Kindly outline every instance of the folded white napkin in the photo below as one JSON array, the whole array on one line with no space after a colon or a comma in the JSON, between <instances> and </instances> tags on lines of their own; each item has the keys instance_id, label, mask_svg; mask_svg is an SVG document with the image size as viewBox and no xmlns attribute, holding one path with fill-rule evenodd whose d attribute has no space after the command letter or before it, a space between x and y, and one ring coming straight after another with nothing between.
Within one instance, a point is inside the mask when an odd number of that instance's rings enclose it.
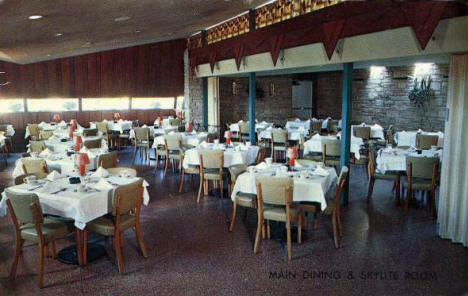
<instances>
[{"instance_id":1,"label":"folded white napkin","mask_svg":"<svg viewBox=\"0 0 468 296\"><path fill-rule=\"evenodd\" d=\"M259 170L264 170L268 168L268 165L264 162L262 162L258 164L254 167Z\"/></svg>"},{"instance_id":2,"label":"folded white napkin","mask_svg":"<svg viewBox=\"0 0 468 296\"><path fill-rule=\"evenodd\" d=\"M91 176L91 177L98 178L104 178L108 176L109 176L109 172L105 169L100 166Z\"/></svg>"},{"instance_id":3,"label":"folded white napkin","mask_svg":"<svg viewBox=\"0 0 468 296\"><path fill-rule=\"evenodd\" d=\"M58 122L58 126L60 127L64 127L67 126L66 122L62 120L59 124Z\"/></svg>"},{"instance_id":4,"label":"folded white napkin","mask_svg":"<svg viewBox=\"0 0 468 296\"><path fill-rule=\"evenodd\" d=\"M422 129L418 129L417 133L422 133L423 132Z\"/></svg>"},{"instance_id":5,"label":"folded white napkin","mask_svg":"<svg viewBox=\"0 0 468 296\"><path fill-rule=\"evenodd\" d=\"M375 124L371 127L376 128L382 129L381 128L383 127L378 124Z\"/></svg>"},{"instance_id":6,"label":"folded white napkin","mask_svg":"<svg viewBox=\"0 0 468 296\"><path fill-rule=\"evenodd\" d=\"M312 135L312 139L315 139L320 140L321 139L321 135L317 133L317 135L316 133L313 137Z\"/></svg>"},{"instance_id":7,"label":"folded white napkin","mask_svg":"<svg viewBox=\"0 0 468 296\"><path fill-rule=\"evenodd\" d=\"M209 145L208 144L206 141L202 141L204 142L201 142L199 146L203 148L205 148Z\"/></svg>"},{"instance_id":8,"label":"folded white napkin","mask_svg":"<svg viewBox=\"0 0 468 296\"><path fill-rule=\"evenodd\" d=\"M39 154L41 157L45 157L46 158L52 155L54 153L50 150L48 149L50 148L46 148L46 149L40 152Z\"/></svg>"},{"instance_id":9,"label":"folded white napkin","mask_svg":"<svg viewBox=\"0 0 468 296\"><path fill-rule=\"evenodd\" d=\"M142 127L142 128L146 128L147 126L145 123Z\"/></svg>"},{"instance_id":10,"label":"folded white napkin","mask_svg":"<svg viewBox=\"0 0 468 296\"><path fill-rule=\"evenodd\" d=\"M102 190L106 190L113 189L113 186L107 181L104 179L102 179L92 187L96 188L94 189Z\"/></svg>"},{"instance_id":11,"label":"folded white napkin","mask_svg":"<svg viewBox=\"0 0 468 296\"><path fill-rule=\"evenodd\" d=\"M42 122L38 124L39 127L43 127L47 125L46 123L42 121Z\"/></svg>"},{"instance_id":12,"label":"folded white napkin","mask_svg":"<svg viewBox=\"0 0 468 296\"><path fill-rule=\"evenodd\" d=\"M298 118L295 119L296 122L300 122L301 120Z\"/></svg>"},{"instance_id":13,"label":"folded white napkin","mask_svg":"<svg viewBox=\"0 0 468 296\"><path fill-rule=\"evenodd\" d=\"M52 172L47 175L47 179L51 181L55 181L63 177L62 176L62 175L56 171L54 169Z\"/></svg>"},{"instance_id":14,"label":"folded white napkin","mask_svg":"<svg viewBox=\"0 0 468 296\"><path fill-rule=\"evenodd\" d=\"M325 169L320 166L318 166L314 171L313 173L316 175L324 176L325 177L329 175L329 172Z\"/></svg>"},{"instance_id":15,"label":"folded white napkin","mask_svg":"<svg viewBox=\"0 0 468 296\"><path fill-rule=\"evenodd\" d=\"M89 151L89 149L85 146L84 146L80 149L80 153L88 153Z\"/></svg>"},{"instance_id":16,"label":"folded white napkin","mask_svg":"<svg viewBox=\"0 0 468 296\"><path fill-rule=\"evenodd\" d=\"M61 186L56 182L46 182L42 188L38 191L45 193L51 194L51 193L59 191L61 188Z\"/></svg>"}]
</instances>

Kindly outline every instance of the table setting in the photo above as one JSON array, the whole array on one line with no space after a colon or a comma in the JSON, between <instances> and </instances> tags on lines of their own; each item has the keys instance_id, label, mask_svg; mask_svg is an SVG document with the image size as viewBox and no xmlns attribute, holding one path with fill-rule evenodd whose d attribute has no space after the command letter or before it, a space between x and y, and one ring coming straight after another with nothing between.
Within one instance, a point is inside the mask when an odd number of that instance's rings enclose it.
<instances>
[{"instance_id":1,"label":"table setting","mask_svg":"<svg viewBox=\"0 0 468 296\"><path fill-rule=\"evenodd\" d=\"M58 129L67 129L67 124L64 120L61 121L57 123L53 122L48 123L41 121L38 125L40 131L55 131ZM23 138L27 139L30 135L30 133L29 128L26 128L25 133L25 137Z\"/></svg>"},{"instance_id":2,"label":"table setting","mask_svg":"<svg viewBox=\"0 0 468 296\"><path fill-rule=\"evenodd\" d=\"M199 156L199 150L220 150L224 151L224 167L228 168L232 165L241 164L249 165L255 162L259 149L259 147L252 145L248 142L244 144L243 143L232 145L221 144L218 140L215 140L215 143L207 143L204 141L197 146L197 147L186 150L183 162L183 167L187 168L191 165L200 165Z\"/></svg>"},{"instance_id":3,"label":"table setting","mask_svg":"<svg viewBox=\"0 0 468 296\"><path fill-rule=\"evenodd\" d=\"M133 126L133 122L128 120L118 119L120 120L112 121L102 120L108 123L108 130L122 133L127 130L131 130ZM94 122L90 122L90 128L96 128L96 123Z\"/></svg>"},{"instance_id":4,"label":"table setting","mask_svg":"<svg viewBox=\"0 0 468 296\"><path fill-rule=\"evenodd\" d=\"M320 163L313 163L309 165L300 165L297 161L293 167L288 167L283 164L271 162L271 158L267 158L265 161L255 166L248 167L247 171L238 176L237 180L233 188L231 199L234 200L238 192L253 194L257 194L256 187L256 179L263 176L284 177L289 177L294 179L293 192L293 202L319 202L323 211L327 208L326 197L327 193L336 183L338 178L336 172L333 168L324 166Z\"/></svg>"},{"instance_id":5,"label":"table setting","mask_svg":"<svg viewBox=\"0 0 468 296\"><path fill-rule=\"evenodd\" d=\"M204 132L202 132L198 133L194 131L192 132L169 132L168 135L178 135L180 136L182 141L182 145L186 147L194 147L198 146L201 142L207 141L208 133ZM155 136L152 148L156 148L160 145L165 145L165 140L164 136L165 135Z\"/></svg>"},{"instance_id":6,"label":"table setting","mask_svg":"<svg viewBox=\"0 0 468 296\"><path fill-rule=\"evenodd\" d=\"M308 135L309 130L301 126L297 127L290 127L288 130L288 140L293 141L302 141L303 138ZM264 130L261 131L258 136L259 140L266 139L271 140L272 136L272 131L273 127L269 127Z\"/></svg>"},{"instance_id":7,"label":"table setting","mask_svg":"<svg viewBox=\"0 0 468 296\"><path fill-rule=\"evenodd\" d=\"M44 142L47 148L48 148L52 151L57 152L65 152L73 150L73 146L75 145L75 141L74 141L67 136L65 137L59 137L55 135L45 141ZM108 148L107 141L100 136L91 136L89 137L81 137L83 142L94 140L101 139L101 148L107 150L108 150Z\"/></svg>"},{"instance_id":8,"label":"table setting","mask_svg":"<svg viewBox=\"0 0 468 296\"><path fill-rule=\"evenodd\" d=\"M322 144L323 140L328 139L340 139L340 133L339 133L335 136L336 135L323 136L319 134L316 134L313 136L308 140L304 142L304 155L314 152L322 153ZM352 136L351 139L350 152L354 154L356 159L360 159L360 149L363 144L364 144L363 139Z\"/></svg>"},{"instance_id":9,"label":"table setting","mask_svg":"<svg viewBox=\"0 0 468 296\"><path fill-rule=\"evenodd\" d=\"M385 148L382 148L378 151L376 159L376 171L383 174L388 171L406 171L407 167L406 158L407 156L424 157L437 157L442 161L443 150L438 148L439 147L434 146L429 150L419 150L413 147L406 149L402 149L398 147L394 148L390 146Z\"/></svg>"}]
</instances>

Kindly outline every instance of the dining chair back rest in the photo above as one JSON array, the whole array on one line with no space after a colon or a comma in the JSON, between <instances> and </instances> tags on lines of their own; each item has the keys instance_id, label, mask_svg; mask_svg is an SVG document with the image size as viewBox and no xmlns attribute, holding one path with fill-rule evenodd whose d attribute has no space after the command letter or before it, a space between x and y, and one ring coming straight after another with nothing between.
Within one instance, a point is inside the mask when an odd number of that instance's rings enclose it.
<instances>
[{"instance_id":1,"label":"dining chair back rest","mask_svg":"<svg viewBox=\"0 0 468 296\"><path fill-rule=\"evenodd\" d=\"M133 128L138 127L139 127L139 120L133 120L132 122L132 126Z\"/></svg>"},{"instance_id":2,"label":"dining chair back rest","mask_svg":"<svg viewBox=\"0 0 468 296\"><path fill-rule=\"evenodd\" d=\"M437 173L437 169L439 162L439 158L435 157L427 157L407 156L406 160L407 166L411 167L410 172L406 172L412 177L415 178L432 179L435 170Z\"/></svg>"},{"instance_id":3,"label":"dining chair back rest","mask_svg":"<svg viewBox=\"0 0 468 296\"><path fill-rule=\"evenodd\" d=\"M150 129L146 127L144 128L140 127L138 128L134 128L135 136L135 142L138 144L144 143L145 141L148 143L149 143L149 139Z\"/></svg>"},{"instance_id":4,"label":"dining chair back rest","mask_svg":"<svg viewBox=\"0 0 468 296\"><path fill-rule=\"evenodd\" d=\"M416 137L416 148L422 149L423 150L427 150L431 148L431 146L436 146L438 142L439 136L437 135L431 135L417 134Z\"/></svg>"},{"instance_id":5,"label":"dining chair back rest","mask_svg":"<svg viewBox=\"0 0 468 296\"><path fill-rule=\"evenodd\" d=\"M207 142L209 143L213 143L214 141L217 137L218 136L214 133L208 133L207 138Z\"/></svg>"},{"instance_id":6,"label":"dining chair back rest","mask_svg":"<svg viewBox=\"0 0 468 296\"><path fill-rule=\"evenodd\" d=\"M292 200L293 186L293 180L288 177L259 177L257 180L257 194L262 203L276 205L284 205L291 204Z\"/></svg>"},{"instance_id":7,"label":"dining chair back rest","mask_svg":"<svg viewBox=\"0 0 468 296\"><path fill-rule=\"evenodd\" d=\"M169 121L169 125L174 127L178 127L182 125L182 120L180 118L176 118L174 119L170 119Z\"/></svg>"},{"instance_id":8,"label":"dining chair back rest","mask_svg":"<svg viewBox=\"0 0 468 296\"><path fill-rule=\"evenodd\" d=\"M98 132L98 129L96 128L89 128L87 129L83 129L83 132L82 133L84 137L97 136Z\"/></svg>"},{"instance_id":9,"label":"dining chair back rest","mask_svg":"<svg viewBox=\"0 0 468 296\"><path fill-rule=\"evenodd\" d=\"M218 167L221 171L223 167L224 157L224 152L221 150L202 150L198 153L200 153L200 165L201 163L203 169L218 169Z\"/></svg>"},{"instance_id":10,"label":"dining chair back rest","mask_svg":"<svg viewBox=\"0 0 468 296\"><path fill-rule=\"evenodd\" d=\"M228 168L231 178L232 185L233 183L234 185L236 181L238 176L246 171L247 171L247 166L243 164L238 164L240 165L234 165L229 167L229 170Z\"/></svg>"},{"instance_id":11,"label":"dining chair back rest","mask_svg":"<svg viewBox=\"0 0 468 296\"><path fill-rule=\"evenodd\" d=\"M53 131L40 131L39 134L39 139L42 140L46 140L53 136Z\"/></svg>"},{"instance_id":12,"label":"dining chair back rest","mask_svg":"<svg viewBox=\"0 0 468 296\"><path fill-rule=\"evenodd\" d=\"M33 193L17 193L7 189L6 192L6 196L12 207L15 216L18 222L23 223L42 223L43 219L42 210L39 199L37 195ZM36 217L31 207L35 204L38 210L38 214Z\"/></svg>"},{"instance_id":13,"label":"dining chair back rest","mask_svg":"<svg viewBox=\"0 0 468 296\"><path fill-rule=\"evenodd\" d=\"M249 134L249 122L239 122L239 129L241 134Z\"/></svg>"},{"instance_id":14,"label":"dining chair back rest","mask_svg":"<svg viewBox=\"0 0 468 296\"><path fill-rule=\"evenodd\" d=\"M338 129L338 122L339 124L338 120L335 120L329 119L327 123L327 128L328 132L336 132Z\"/></svg>"},{"instance_id":15,"label":"dining chair back rest","mask_svg":"<svg viewBox=\"0 0 468 296\"><path fill-rule=\"evenodd\" d=\"M84 147L89 148L87 149L92 149L101 148L102 146L102 139L100 138L97 139L87 140L83 142Z\"/></svg>"},{"instance_id":16,"label":"dining chair back rest","mask_svg":"<svg viewBox=\"0 0 468 296\"><path fill-rule=\"evenodd\" d=\"M284 129L272 129L271 133L272 135L272 141L273 143L286 144L288 140L288 131Z\"/></svg>"},{"instance_id":17,"label":"dining chair back rest","mask_svg":"<svg viewBox=\"0 0 468 296\"><path fill-rule=\"evenodd\" d=\"M108 133L108 125L107 121L104 121L100 122L96 122L96 126L97 130L103 134L103 135L107 135Z\"/></svg>"},{"instance_id":18,"label":"dining chair back rest","mask_svg":"<svg viewBox=\"0 0 468 296\"><path fill-rule=\"evenodd\" d=\"M260 147L256 158L255 164L259 164L264 161L266 155L267 149L264 147Z\"/></svg>"},{"instance_id":19,"label":"dining chair back rest","mask_svg":"<svg viewBox=\"0 0 468 296\"><path fill-rule=\"evenodd\" d=\"M334 198L334 205L335 209L340 207L341 195L342 192L346 182L349 171L349 169L347 166L343 166L341 169L339 176L337 185Z\"/></svg>"},{"instance_id":20,"label":"dining chair back rest","mask_svg":"<svg viewBox=\"0 0 468 296\"><path fill-rule=\"evenodd\" d=\"M35 152L39 153L46 149L46 145L45 145L44 141L30 141L29 144L30 144L29 148L30 152Z\"/></svg>"},{"instance_id":21,"label":"dining chair back rest","mask_svg":"<svg viewBox=\"0 0 468 296\"><path fill-rule=\"evenodd\" d=\"M47 164L45 160L43 159L23 158L21 160L24 172L24 173L29 174L33 174L40 178L46 177L48 172L47 168Z\"/></svg>"},{"instance_id":22,"label":"dining chair back rest","mask_svg":"<svg viewBox=\"0 0 468 296\"><path fill-rule=\"evenodd\" d=\"M323 139L322 142L324 151L326 156L334 156L336 157L341 155L341 141L338 139Z\"/></svg>"},{"instance_id":23,"label":"dining chair back rest","mask_svg":"<svg viewBox=\"0 0 468 296\"><path fill-rule=\"evenodd\" d=\"M320 133L322 128L323 122L322 120L314 121L316 120L311 120L310 123L310 132L313 133Z\"/></svg>"},{"instance_id":24,"label":"dining chair back rest","mask_svg":"<svg viewBox=\"0 0 468 296\"><path fill-rule=\"evenodd\" d=\"M39 135L39 128L38 124L28 124L27 127L29 131L30 136L33 137L37 137L38 139Z\"/></svg>"},{"instance_id":25,"label":"dining chair back rest","mask_svg":"<svg viewBox=\"0 0 468 296\"><path fill-rule=\"evenodd\" d=\"M102 154L98 156L98 165L105 169L118 167L117 166L118 162L118 155L116 152L112 152L110 153Z\"/></svg>"},{"instance_id":26,"label":"dining chair back rest","mask_svg":"<svg viewBox=\"0 0 468 296\"><path fill-rule=\"evenodd\" d=\"M14 184L17 185L24 184L24 181L25 177L30 176L32 175L30 174L24 174L17 176L14 180Z\"/></svg>"},{"instance_id":27,"label":"dining chair back rest","mask_svg":"<svg viewBox=\"0 0 468 296\"><path fill-rule=\"evenodd\" d=\"M370 139L371 132L371 128L367 126L354 126L353 128L354 136L360 138L364 139L362 140L366 140Z\"/></svg>"},{"instance_id":28,"label":"dining chair back rest","mask_svg":"<svg viewBox=\"0 0 468 296\"><path fill-rule=\"evenodd\" d=\"M172 134L170 135L166 135L164 136L167 150L170 151L174 151L178 150L181 151L182 149L182 138L180 134Z\"/></svg>"},{"instance_id":29,"label":"dining chair back rest","mask_svg":"<svg viewBox=\"0 0 468 296\"><path fill-rule=\"evenodd\" d=\"M112 207L112 215L115 216L127 213L134 210L141 205L142 201L143 189L143 179L138 177L138 180L129 184L120 186L115 189L113 198Z\"/></svg>"}]
</instances>

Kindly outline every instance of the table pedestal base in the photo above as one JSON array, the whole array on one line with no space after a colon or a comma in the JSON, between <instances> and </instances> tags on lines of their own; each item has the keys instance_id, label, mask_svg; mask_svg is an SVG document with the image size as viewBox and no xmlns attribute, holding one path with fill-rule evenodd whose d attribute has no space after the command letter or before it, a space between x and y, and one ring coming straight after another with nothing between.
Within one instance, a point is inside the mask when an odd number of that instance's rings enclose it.
<instances>
[{"instance_id":1,"label":"table pedestal base","mask_svg":"<svg viewBox=\"0 0 468 296\"><path fill-rule=\"evenodd\" d=\"M73 244L59 251L57 255L57 260L64 264L75 265L79 265L76 244ZM91 262L96 260L107 255L106 250L104 246L98 244L92 243L88 243L87 250L87 262Z\"/></svg>"}]
</instances>

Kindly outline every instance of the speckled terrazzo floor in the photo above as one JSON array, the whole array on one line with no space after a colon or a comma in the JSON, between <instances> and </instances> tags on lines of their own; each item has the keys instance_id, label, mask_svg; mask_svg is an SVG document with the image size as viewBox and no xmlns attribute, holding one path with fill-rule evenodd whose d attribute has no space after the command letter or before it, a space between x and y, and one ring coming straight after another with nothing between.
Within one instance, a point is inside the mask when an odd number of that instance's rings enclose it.
<instances>
[{"instance_id":1,"label":"speckled terrazzo floor","mask_svg":"<svg viewBox=\"0 0 468 296\"><path fill-rule=\"evenodd\" d=\"M119 275L109 242L107 246L110 255L81 268L67 265L47 258L45 266L45 288L41 290L36 287L36 246L26 246L19 262L16 285L8 289L8 274L13 255L14 237L12 226L8 217L0 217L0 295L237 295L404 295L463 295L468 292L468 249L441 239L436 234L436 224L424 209L412 209L406 218L402 216L400 208L395 206L391 190L392 184L385 181L376 181L373 201L369 206L365 201L367 187L362 167L353 167L351 173L351 197L349 205L343 210L344 232L343 247L337 251L332 247L331 225L325 217L321 218L319 230L307 232L302 245L293 244L293 259L289 263L286 256L286 246L279 240L264 241L260 255L252 253L256 213L249 211L245 220L239 215L234 232L229 233L227 229L232 207L229 199L221 200L211 196L207 197L198 205L188 183L183 194L177 192L178 179L172 172L163 180L161 171L154 172L153 167L137 165L139 172L150 184L151 204L142 210L142 224L145 242L149 252L149 258L145 259L139 255L134 233L126 233L124 250L125 275ZM13 183L10 175L16 155L10 155L8 168L0 167L0 190ZM129 164L129 152L121 153L121 165ZM101 237L91 235L91 240L103 244L107 242ZM63 240L58 242L57 250L73 243ZM276 272L277 276L282 278L270 278Z\"/></svg>"}]
</instances>

